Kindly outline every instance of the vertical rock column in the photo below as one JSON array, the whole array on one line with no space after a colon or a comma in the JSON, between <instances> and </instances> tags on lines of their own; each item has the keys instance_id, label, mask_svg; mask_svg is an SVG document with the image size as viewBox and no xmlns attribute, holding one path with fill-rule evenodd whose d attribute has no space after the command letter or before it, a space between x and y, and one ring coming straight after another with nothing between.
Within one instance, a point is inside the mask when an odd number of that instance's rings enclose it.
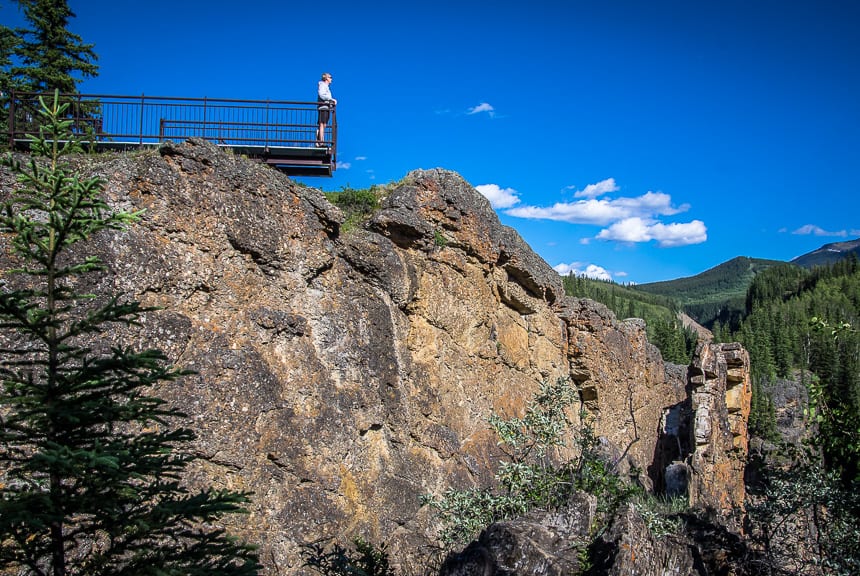
<instances>
[{"instance_id":1,"label":"vertical rock column","mask_svg":"<svg viewBox=\"0 0 860 576\"><path fill-rule=\"evenodd\" d=\"M748 435L747 428L751 399L750 368L748 352L738 343L724 344L700 342L690 366L689 377L693 419L690 431L692 450L688 461L691 469L689 489L691 506L713 511L732 529L740 531L740 519L745 499L744 470L748 449Z\"/></svg>"}]
</instances>

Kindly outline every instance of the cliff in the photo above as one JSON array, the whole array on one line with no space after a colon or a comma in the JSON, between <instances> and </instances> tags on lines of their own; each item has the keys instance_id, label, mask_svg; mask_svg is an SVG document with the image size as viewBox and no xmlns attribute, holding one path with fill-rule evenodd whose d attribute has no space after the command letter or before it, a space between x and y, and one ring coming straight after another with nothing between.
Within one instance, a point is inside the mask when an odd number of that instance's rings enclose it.
<instances>
[{"instance_id":1,"label":"cliff","mask_svg":"<svg viewBox=\"0 0 860 576\"><path fill-rule=\"evenodd\" d=\"M300 545L329 537L347 543L353 535L388 544L394 560L405 572L418 573L431 531L430 512L419 504L422 494L491 483L500 452L485 420L490 414L517 415L544 379L572 378L608 452L620 469L654 491L677 490L688 493L693 504L729 518L743 501L743 462L746 451L745 420L749 410L748 359L742 349L703 343L693 368L665 365L639 320L618 321L602 304L565 297L560 278L513 230L502 225L486 200L458 175L444 170L414 171L394 186L364 229L342 233L343 215L319 191L299 185L275 171L194 140L181 145L166 144L157 152L80 158L78 169L107 179L106 196L112 205L146 210L141 222L125 232L94 238L92 247L108 264L111 272L93 291L122 292L160 310L147 316L139 332L118 331L109 338L161 348L176 364L196 373L156 391L183 409L199 436L194 449L204 457L188 479L253 493L249 516L234 518L231 530L259 545L267 575L298 573ZM8 173L1 174L4 191L13 186Z\"/></svg>"}]
</instances>

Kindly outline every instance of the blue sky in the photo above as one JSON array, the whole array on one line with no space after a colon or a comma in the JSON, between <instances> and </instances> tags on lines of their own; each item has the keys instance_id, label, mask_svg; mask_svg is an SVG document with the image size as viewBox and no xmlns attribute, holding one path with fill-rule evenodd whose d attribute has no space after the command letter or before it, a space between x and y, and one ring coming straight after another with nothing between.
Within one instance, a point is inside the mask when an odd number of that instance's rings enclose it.
<instances>
[{"instance_id":1,"label":"blue sky","mask_svg":"<svg viewBox=\"0 0 860 576\"><path fill-rule=\"evenodd\" d=\"M641 283L694 275L738 255L787 260L827 243L860 237L860 2L853 0L715 0L471 1L395 2L267 0L240 2L221 0L69 0L76 17L69 27L96 47L101 74L79 86L86 93L261 99L313 100L320 73L333 73L332 93L338 100L340 165L333 178L304 180L327 191L397 181L412 169L442 167L456 171L491 199L503 223L513 227L555 269ZM0 18L6 25L18 25L22 17L12 0L0 0Z\"/></svg>"}]
</instances>

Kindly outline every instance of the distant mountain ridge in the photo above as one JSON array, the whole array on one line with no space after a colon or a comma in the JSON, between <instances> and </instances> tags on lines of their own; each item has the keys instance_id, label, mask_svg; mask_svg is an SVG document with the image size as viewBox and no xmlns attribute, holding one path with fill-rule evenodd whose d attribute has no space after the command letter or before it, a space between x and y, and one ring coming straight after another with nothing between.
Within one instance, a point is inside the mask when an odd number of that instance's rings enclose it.
<instances>
[{"instance_id":1,"label":"distant mountain ridge","mask_svg":"<svg viewBox=\"0 0 860 576\"><path fill-rule=\"evenodd\" d=\"M817 266L832 264L846 257L852 253L860 257L860 238L852 240L826 244L816 250L792 259L791 263L806 268Z\"/></svg>"},{"instance_id":2,"label":"distant mountain ridge","mask_svg":"<svg viewBox=\"0 0 860 576\"><path fill-rule=\"evenodd\" d=\"M738 317L744 310L747 289L756 275L773 266L789 264L807 268L833 264L853 253L860 258L860 238L853 240L826 244L815 250L795 258L789 262L740 256L725 262L694 276L665 281L630 286L631 288L652 294L663 296L676 300L686 313L707 328L712 328L714 320L718 319L723 323Z\"/></svg>"},{"instance_id":3,"label":"distant mountain ridge","mask_svg":"<svg viewBox=\"0 0 860 576\"><path fill-rule=\"evenodd\" d=\"M635 285L634 289L675 298L682 306L692 303L698 303L704 300L712 301L723 300L745 295L748 287L755 275L772 266L785 263L781 261L752 258L743 256L739 256L694 276L665 281Z\"/></svg>"}]
</instances>

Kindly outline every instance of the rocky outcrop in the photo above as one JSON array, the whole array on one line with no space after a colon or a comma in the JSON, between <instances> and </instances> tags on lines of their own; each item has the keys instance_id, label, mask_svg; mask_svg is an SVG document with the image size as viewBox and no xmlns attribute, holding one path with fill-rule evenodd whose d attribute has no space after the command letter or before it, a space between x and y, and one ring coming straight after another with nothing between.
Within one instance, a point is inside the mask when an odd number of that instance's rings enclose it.
<instances>
[{"instance_id":1,"label":"rocky outcrop","mask_svg":"<svg viewBox=\"0 0 860 576\"><path fill-rule=\"evenodd\" d=\"M586 568L585 551L597 512L597 502L595 497L582 493L576 493L566 507L552 512L535 511L517 519L493 524L481 533L479 539L472 543L461 552L449 555L442 564L439 576L465 576L469 575L492 576L527 574L537 576L562 576L580 573Z\"/></svg>"},{"instance_id":2,"label":"rocky outcrop","mask_svg":"<svg viewBox=\"0 0 860 576\"><path fill-rule=\"evenodd\" d=\"M693 413L692 452L689 457L691 502L699 507L715 511L732 528L740 530L737 511L743 509L745 497L744 472L749 440L747 425L751 404L751 386L748 353L738 344L700 344L695 353L690 371L691 403Z\"/></svg>"},{"instance_id":3,"label":"rocky outcrop","mask_svg":"<svg viewBox=\"0 0 860 576\"><path fill-rule=\"evenodd\" d=\"M199 436L194 448L203 458L187 480L252 493L248 516L232 518L231 530L259 545L267 575L299 573L301 544L328 538L344 542L359 534L372 542L387 541L395 564L405 572L420 573L421 551L433 533L430 511L420 506L420 495L491 483L500 454L486 421L488 415L517 416L543 380L572 378L615 466L651 488L664 490L666 456L666 410L687 403L695 419L695 450L684 453L692 499L730 507L737 497L720 498L717 481L731 487L745 446L743 398L730 406L739 349L706 352L690 381L683 369L664 365L639 320L619 321L599 303L565 297L559 276L511 229L501 225L488 202L457 174L442 170L414 171L390 188L382 206L363 230L341 233L342 214L319 191L297 184L275 171L196 140L179 145L167 144L156 152L81 158L77 169L106 179L106 197L112 205L146 212L130 230L95 238L91 247L107 262L111 273L91 288L95 292L122 292L160 310L145 317L139 331L110 333L112 341L157 347L193 374L156 391L183 409ZM0 173L4 191L13 186L9 173Z\"/></svg>"},{"instance_id":4,"label":"rocky outcrop","mask_svg":"<svg viewBox=\"0 0 860 576\"><path fill-rule=\"evenodd\" d=\"M688 396L665 408L655 454L650 466L652 489L670 497L686 497L698 516L684 515L672 534L654 534L639 508L628 503L609 518L600 518L583 494L575 495L567 509L560 512L534 512L518 520L493 524L462 552L448 557L440 576L530 574L572 574L584 572L594 575L621 575L634 574L661 576L668 574L745 574L744 560L751 554L741 536L745 499L744 472L749 440L746 427L751 401L749 354L738 344L715 344L705 340L698 345L689 369L667 366L667 381L678 383L682 374L686 375ZM607 526L598 538L588 543L595 524ZM558 521L558 516L569 519L567 523Z\"/></svg>"},{"instance_id":5,"label":"rocky outcrop","mask_svg":"<svg viewBox=\"0 0 860 576\"><path fill-rule=\"evenodd\" d=\"M751 405L751 388L749 354L739 343L721 344L700 340L687 371L687 396L681 401L666 408L658 441L658 449L648 471L667 495L674 496L686 494L692 506L709 511L733 530L740 531L745 497L744 473L749 449L748 421Z\"/></svg>"},{"instance_id":6,"label":"rocky outcrop","mask_svg":"<svg viewBox=\"0 0 860 576\"><path fill-rule=\"evenodd\" d=\"M684 575L708 575L707 571L699 570L695 563L693 547L690 542L676 535L656 537L652 534L642 516L633 505L626 505L619 512L609 530L600 537L592 546L592 554L594 558L593 573L610 576L624 576L634 574L645 576Z\"/></svg>"},{"instance_id":7,"label":"rocky outcrop","mask_svg":"<svg viewBox=\"0 0 860 576\"><path fill-rule=\"evenodd\" d=\"M673 519L675 530L669 533L658 525L653 531L646 517L654 517L634 504L625 504L614 514L605 530L594 537L594 526L601 523L594 498L581 493L573 496L567 508L555 512L535 511L514 520L495 523L482 532L479 538L461 552L449 555L441 567L440 576L509 576L518 575L547 576L582 574L594 576L668 576L707 576L715 574L750 574L753 563L748 560L755 554L746 545L742 537L725 529L722 525L690 514L678 515Z\"/></svg>"},{"instance_id":8,"label":"rocky outcrop","mask_svg":"<svg viewBox=\"0 0 860 576\"><path fill-rule=\"evenodd\" d=\"M674 370L664 365L659 351L645 339L645 325L641 320L631 319L620 322L603 306L589 300L567 299L558 311L568 327L569 343L570 378L577 383L584 406L593 417L596 432L605 439L615 468L622 473L633 471L637 481L650 488L660 488L653 483L660 475L644 473L661 449L659 431L666 407L683 401L686 396L686 382L683 371Z\"/></svg>"}]
</instances>

